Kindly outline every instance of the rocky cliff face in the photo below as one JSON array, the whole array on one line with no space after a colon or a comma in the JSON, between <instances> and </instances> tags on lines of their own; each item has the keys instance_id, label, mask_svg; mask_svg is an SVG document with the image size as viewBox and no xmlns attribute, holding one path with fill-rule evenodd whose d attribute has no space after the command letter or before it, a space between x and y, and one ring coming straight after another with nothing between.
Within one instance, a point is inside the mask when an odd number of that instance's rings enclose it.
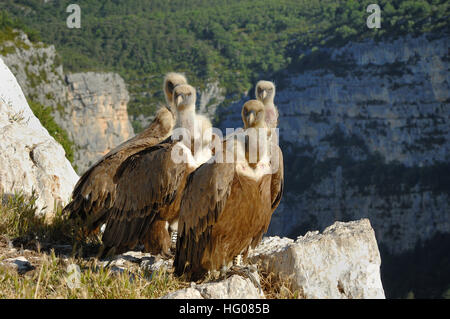
<instances>
[{"instance_id":1,"label":"rocky cliff face","mask_svg":"<svg viewBox=\"0 0 450 319\"><path fill-rule=\"evenodd\" d=\"M75 152L74 165L79 173L83 172L104 154L125 140L131 138L134 134L127 112L127 105L129 98L125 83L121 77L114 73L96 73L92 72L73 74L64 74L63 69L55 50L54 46L46 46L41 43L35 44L30 42L24 33L19 32L15 41L23 44L12 43L14 50L3 57L5 64L9 66L23 89L27 97L42 104L53 108L53 115L57 123L68 132L76 147ZM4 47L10 44L2 43Z\"/></svg>"},{"instance_id":2,"label":"rocky cliff face","mask_svg":"<svg viewBox=\"0 0 450 319\"><path fill-rule=\"evenodd\" d=\"M0 57L0 194L1 198L12 195L16 192L21 192L26 195L37 195L36 206L39 212L48 213L53 213L55 205L62 205L68 202L73 188L79 178L66 158L64 150L49 134L32 112L19 85L14 76Z\"/></svg>"},{"instance_id":3,"label":"rocky cliff face","mask_svg":"<svg viewBox=\"0 0 450 319\"><path fill-rule=\"evenodd\" d=\"M207 116L211 119L215 116L218 105L224 101L225 97L224 92L220 87L218 82L208 83L203 90L199 90L199 99L198 97L199 105L197 112L198 112Z\"/></svg>"},{"instance_id":4,"label":"rocky cliff face","mask_svg":"<svg viewBox=\"0 0 450 319\"><path fill-rule=\"evenodd\" d=\"M84 73L70 74L66 76L68 104L64 110L63 114L57 113L56 118L67 131L71 133L78 146L82 151L76 152L74 160L80 171L85 171L101 157L113 148L134 135L133 130L128 119L127 108L129 97L124 80L116 73L98 73L88 72Z\"/></svg>"},{"instance_id":5,"label":"rocky cliff face","mask_svg":"<svg viewBox=\"0 0 450 319\"><path fill-rule=\"evenodd\" d=\"M301 73L293 65L278 82L276 102L280 112L280 140L285 155L286 189L285 196L273 217L269 233L295 237L312 228L322 229L336 220L350 220L365 217L370 219L379 243L386 245L390 252L397 253L413 248L419 241L423 241L438 233L450 233L449 169L450 139L449 118L448 37L423 35L414 39L409 36L384 42L367 41L360 43L350 43L339 49L327 48L305 53L308 62ZM243 100L221 112L221 128L242 126L240 112Z\"/></svg>"}]
</instances>

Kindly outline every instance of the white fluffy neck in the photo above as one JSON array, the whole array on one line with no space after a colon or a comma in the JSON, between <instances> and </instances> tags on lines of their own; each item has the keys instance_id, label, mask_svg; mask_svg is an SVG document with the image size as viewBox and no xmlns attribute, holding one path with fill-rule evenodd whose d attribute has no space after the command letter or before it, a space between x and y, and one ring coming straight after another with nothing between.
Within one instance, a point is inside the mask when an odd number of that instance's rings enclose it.
<instances>
[{"instance_id":1,"label":"white fluffy neck","mask_svg":"<svg viewBox=\"0 0 450 319\"><path fill-rule=\"evenodd\" d=\"M189 105L182 110L178 110L177 118L176 123L176 128L185 128L188 132L191 137L193 137L195 132L195 106L193 105ZM185 141L185 143L190 143L190 141ZM190 145L186 144L186 146L190 147Z\"/></svg>"},{"instance_id":2,"label":"white fluffy neck","mask_svg":"<svg viewBox=\"0 0 450 319\"><path fill-rule=\"evenodd\" d=\"M239 175L243 175L255 181L259 181L263 176L271 173L270 158L267 152L266 144L260 150L259 159L256 164L250 165L246 157L245 150L245 143L237 143L236 152L237 150L237 155L236 170Z\"/></svg>"},{"instance_id":3,"label":"white fluffy neck","mask_svg":"<svg viewBox=\"0 0 450 319\"><path fill-rule=\"evenodd\" d=\"M272 107L274 104L274 95L270 95L272 96L267 96L263 101L263 103L266 107L271 105Z\"/></svg>"}]
</instances>

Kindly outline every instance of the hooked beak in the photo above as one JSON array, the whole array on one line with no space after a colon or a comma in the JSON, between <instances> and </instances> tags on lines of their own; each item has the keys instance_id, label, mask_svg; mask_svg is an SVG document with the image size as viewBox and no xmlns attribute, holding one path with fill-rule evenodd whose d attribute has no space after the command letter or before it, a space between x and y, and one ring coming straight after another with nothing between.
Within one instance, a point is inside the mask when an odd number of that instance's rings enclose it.
<instances>
[{"instance_id":1,"label":"hooked beak","mask_svg":"<svg viewBox=\"0 0 450 319\"><path fill-rule=\"evenodd\" d=\"M262 100L264 100L267 96L267 91L265 90L263 90L260 95Z\"/></svg>"},{"instance_id":2,"label":"hooked beak","mask_svg":"<svg viewBox=\"0 0 450 319\"><path fill-rule=\"evenodd\" d=\"M175 102L177 106L179 106L183 100L183 96L182 95L178 95L176 98Z\"/></svg>"},{"instance_id":3,"label":"hooked beak","mask_svg":"<svg viewBox=\"0 0 450 319\"><path fill-rule=\"evenodd\" d=\"M254 123L256 118L255 119L255 115L254 111L251 111L247 116L247 123L248 127L252 127Z\"/></svg>"}]
</instances>

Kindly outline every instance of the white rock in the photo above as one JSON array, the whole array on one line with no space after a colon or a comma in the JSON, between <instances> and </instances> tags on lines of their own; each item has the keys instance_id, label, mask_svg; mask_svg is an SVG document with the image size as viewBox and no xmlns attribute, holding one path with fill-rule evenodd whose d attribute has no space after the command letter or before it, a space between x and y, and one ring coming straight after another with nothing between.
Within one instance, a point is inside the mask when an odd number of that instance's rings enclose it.
<instances>
[{"instance_id":1,"label":"white rock","mask_svg":"<svg viewBox=\"0 0 450 319\"><path fill-rule=\"evenodd\" d=\"M54 46L41 43L32 43L22 31L17 30L15 42L24 42L22 46L17 48L12 52L2 57L4 62L14 74L26 97L33 96L33 100L53 109L52 115L59 126L67 131L69 137L75 145L73 162L79 173L86 171L89 167L110 150L134 135L134 131L128 118L127 107L129 96L125 82L118 74L110 73L96 73L90 72L65 75L63 68L59 63L58 55Z\"/></svg>"},{"instance_id":2,"label":"white rock","mask_svg":"<svg viewBox=\"0 0 450 319\"><path fill-rule=\"evenodd\" d=\"M310 232L294 241L275 237L264 239L258 247L249 255L249 260L253 262L260 262L266 271L273 272L281 277L290 278L294 289L298 289L305 298L385 298L380 275L380 268L381 260L374 232L368 219L345 223L337 222L325 229L323 233Z\"/></svg>"},{"instance_id":3,"label":"white rock","mask_svg":"<svg viewBox=\"0 0 450 319\"><path fill-rule=\"evenodd\" d=\"M0 56L0 129L7 125L15 121L20 120L20 122L26 124L30 129L34 129L39 134L50 136L46 129L42 127L42 126L29 107L21 88L10 70L4 63L2 58Z\"/></svg>"},{"instance_id":4,"label":"white rock","mask_svg":"<svg viewBox=\"0 0 450 319\"><path fill-rule=\"evenodd\" d=\"M0 193L4 195L10 195L17 191L21 191L26 195L31 195L34 189L38 197L36 204L39 212L48 213L53 212L55 204L61 205L69 200L74 186L79 178L66 158L64 150L49 134L32 112L18 84L13 75L0 58Z\"/></svg>"},{"instance_id":5,"label":"white rock","mask_svg":"<svg viewBox=\"0 0 450 319\"><path fill-rule=\"evenodd\" d=\"M191 284L191 287L182 289L166 295L161 299L259 299L264 298L263 292L252 283L250 279L242 277L238 275L232 275L232 276L224 280L216 282L212 282L201 284ZM252 274L259 283L259 276L255 273Z\"/></svg>"},{"instance_id":6,"label":"white rock","mask_svg":"<svg viewBox=\"0 0 450 319\"><path fill-rule=\"evenodd\" d=\"M151 258L147 258L143 259L140 265L141 268L152 272L157 271L166 271L172 268L173 264L173 259L166 259L168 260L162 259L157 259L153 257L149 257Z\"/></svg>"},{"instance_id":7,"label":"white rock","mask_svg":"<svg viewBox=\"0 0 450 319\"><path fill-rule=\"evenodd\" d=\"M201 294L204 298L209 299L259 299L264 298L262 291L251 282L250 279L237 275L234 275L223 281L202 284L195 287ZM254 272L255 279L259 282L259 276Z\"/></svg>"},{"instance_id":8,"label":"white rock","mask_svg":"<svg viewBox=\"0 0 450 319\"><path fill-rule=\"evenodd\" d=\"M34 268L31 264L25 257L21 256L20 257L10 258L3 261L4 262L1 262L7 266L14 268L20 273L24 273L30 270L34 269Z\"/></svg>"},{"instance_id":9,"label":"white rock","mask_svg":"<svg viewBox=\"0 0 450 319\"><path fill-rule=\"evenodd\" d=\"M199 291L194 288L188 287L190 288L184 288L168 294L160 298L163 299L204 299L200 293Z\"/></svg>"}]
</instances>

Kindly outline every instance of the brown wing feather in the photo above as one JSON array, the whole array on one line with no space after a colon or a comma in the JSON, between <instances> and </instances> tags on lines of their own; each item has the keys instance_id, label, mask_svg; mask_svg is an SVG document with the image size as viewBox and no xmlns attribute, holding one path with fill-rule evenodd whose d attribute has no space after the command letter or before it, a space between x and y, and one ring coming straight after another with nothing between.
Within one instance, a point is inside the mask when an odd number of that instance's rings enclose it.
<instances>
[{"instance_id":1,"label":"brown wing feather","mask_svg":"<svg viewBox=\"0 0 450 319\"><path fill-rule=\"evenodd\" d=\"M151 224L174 200L178 191L182 191L182 185L186 169L185 164L175 164L171 159L171 151L176 142L166 141L131 156L119 167L113 181L117 184L116 193L116 198L108 214L107 225L102 238L105 249L116 247L116 253L128 249L132 249L138 242L143 240Z\"/></svg>"},{"instance_id":2,"label":"brown wing feather","mask_svg":"<svg viewBox=\"0 0 450 319\"><path fill-rule=\"evenodd\" d=\"M278 156L278 170L272 174L271 187L272 210L273 213L278 206L281 200L283 192L284 184L284 170L283 155L281 150L278 145L274 145L273 149L272 156Z\"/></svg>"},{"instance_id":3,"label":"brown wing feather","mask_svg":"<svg viewBox=\"0 0 450 319\"><path fill-rule=\"evenodd\" d=\"M186 273L187 276L194 275L193 280L202 277L206 270L201 266L201 256L206 247L211 231L212 226L216 222L223 210L230 193L235 171L234 164L222 163L206 163L201 166L189 176L183 196L178 224L178 237L174 265L176 274L179 275Z\"/></svg>"},{"instance_id":4,"label":"brown wing feather","mask_svg":"<svg viewBox=\"0 0 450 319\"><path fill-rule=\"evenodd\" d=\"M169 108L164 106L158 110L154 119L150 125L143 131L137 135L121 144L111 151L104 156L105 159L119 152L126 150L137 150L135 153L147 147L158 144L170 136L172 132L173 128L175 124L175 116Z\"/></svg>"},{"instance_id":5,"label":"brown wing feather","mask_svg":"<svg viewBox=\"0 0 450 319\"><path fill-rule=\"evenodd\" d=\"M115 200L116 194L116 186L113 178L121 164L130 156L146 148L157 144L170 136L172 130L175 123L175 119L171 111L166 107L161 107L157 113L155 118L147 129L112 150L104 156L87 171L82 176L77 183L72 194L72 200L64 209L64 213L68 213L70 218L80 218L86 229L87 234L94 231L106 220L106 214Z\"/></svg>"}]
</instances>

